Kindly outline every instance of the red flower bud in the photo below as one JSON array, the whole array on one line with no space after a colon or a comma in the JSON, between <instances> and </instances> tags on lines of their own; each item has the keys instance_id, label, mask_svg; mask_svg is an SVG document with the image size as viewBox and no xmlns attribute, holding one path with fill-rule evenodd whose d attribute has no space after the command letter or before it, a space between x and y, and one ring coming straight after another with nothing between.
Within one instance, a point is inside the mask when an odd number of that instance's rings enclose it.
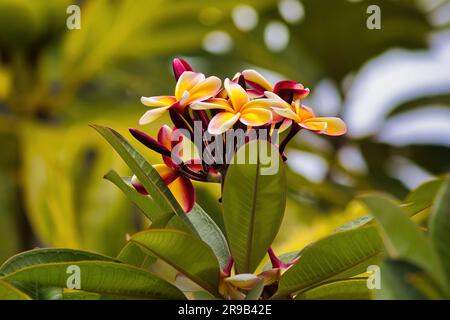
<instances>
[{"instance_id":1,"label":"red flower bud","mask_svg":"<svg viewBox=\"0 0 450 320\"><path fill-rule=\"evenodd\" d=\"M188 62L181 58L174 58L172 62L173 72L176 79L177 81L181 75L184 71L191 71L193 70L191 66L190 66Z\"/></svg>"},{"instance_id":2,"label":"red flower bud","mask_svg":"<svg viewBox=\"0 0 450 320\"><path fill-rule=\"evenodd\" d=\"M171 152L163 145L162 144L143 132L139 130L130 127L129 131L133 136L135 138L143 144L149 148L159 153L164 156L171 156Z\"/></svg>"},{"instance_id":3,"label":"red flower bud","mask_svg":"<svg viewBox=\"0 0 450 320\"><path fill-rule=\"evenodd\" d=\"M279 96L284 100L290 103L292 99L294 96L297 98L303 99L304 98L308 95L310 90L308 88L304 88L304 86L294 81L290 80L282 80L275 84L273 92Z\"/></svg>"}]
</instances>

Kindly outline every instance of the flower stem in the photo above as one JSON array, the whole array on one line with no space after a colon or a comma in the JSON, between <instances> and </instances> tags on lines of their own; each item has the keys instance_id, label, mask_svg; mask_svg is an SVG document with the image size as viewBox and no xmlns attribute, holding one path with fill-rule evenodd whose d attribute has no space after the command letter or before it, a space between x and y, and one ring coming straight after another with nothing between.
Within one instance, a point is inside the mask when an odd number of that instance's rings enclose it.
<instances>
[{"instance_id":1,"label":"flower stem","mask_svg":"<svg viewBox=\"0 0 450 320\"><path fill-rule=\"evenodd\" d=\"M280 154L283 154L286 147L289 141L300 131L301 127L295 123L293 123L290 131L283 141L282 142L279 147L279 150Z\"/></svg>"}]
</instances>

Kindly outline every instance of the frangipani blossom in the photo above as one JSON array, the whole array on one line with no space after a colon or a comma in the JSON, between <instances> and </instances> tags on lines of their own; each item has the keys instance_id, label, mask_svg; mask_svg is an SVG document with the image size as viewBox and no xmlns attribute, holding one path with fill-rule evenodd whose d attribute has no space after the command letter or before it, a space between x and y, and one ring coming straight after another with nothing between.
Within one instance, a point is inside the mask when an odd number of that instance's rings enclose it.
<instances>
[{"instance_id":1,"label":"frangipani blossom","mask_svg":"<svg viewBox=\"0 0 450 320\"><path fill-rule=\"evenodd\" d=\"M304 98L309 94L310 90L301 84L291 80L284 80L277 82L274 86L258 72L252 69L248 69L241 72L246 84L252 88L247 89L247 93L251 96L256 98L263 97L266 92L273 92L287 102L291 102L294 96L300 99ZM291 124L291 120L283 117L273 111L272 116L272 124L271 133L277 123L283 122L278 128L279 132L285 131Z\"/></svg>"},{"instance_id":2,"label":"frangipani blossom","mask_svg":"<svg viewBox=\"0 0 450 320\"><path fill-rule=\"evenodd\" d=\"M131 134L138 140L145 145L161 154L163 158L164 164L159 164L152 166L160 175L183 209L186 213L191 210L195 202L195 193L193 185L189 178L189 174L197 174L202 170L202 166L196 161L183 162L184 167L173 161L171 152L174 145L181 143L180 139L174 142L173 135L174 131L166 125L160 128L158 134L157 141L136 129L130 129ZM148 195L148 193L139 181L136 176L133 176L131 183L136 190L142 194ZM179 154L175 156L183 156Z\"/></svg>"},{"instance_id":3,"label":"frangipani blossom","mask_svg":"<svg viewBox=\"0 0 450 320\"><path fill-rule=\"evenodd\" d=\"M151 122L158 118L165 112L171 108L175 108L182 110L190 104L208 99L216 95L221 87L221 80L214 76L206 78L203 74L190 71L184 71L179 77L176 86L174 96L165 96L143 97L142 96L141 101L145 106L158 107L148 111L143 115L139 121L139 124L143 125Z\"/></svg>"},{"instance_id":4,"label":"frangipani blossom","mask_svg":"<svg viewBox=\"0 0 450 320\"><path fill-rule=\"evenodd\" d=\"M186 214L191 211L195 203L195 191L192 182L187 178L182 175L178 169L171 168L164 164L157 164L152 166L159 174L169 189ZM140 193L144 195L150 195L135 175L132 175L131 183L136 190Z\"/></svg>"},{"instance_id":5,"label":"frangipani blossom","mask_svg":"<svg viewBox=\"0 0 450 320\"><path fill-rule=\"evenodd\" d=\"M249 127L256 127L272 122L272 113L270 107L270 101L266 99L251 100L244 88L226 78L224 85L228 98L228 100L220 98L214 98L201 102L191 104L191 109L196 110L218 109L223 110L212 118L208 126L209 133L216 135L221 134L232 127L238 121Z\"/></svg>"},{"instance_id":6,"label":"frangipani blossom","mask_svg":"<svg viewBox=\"0 0 450 320\"><path fill-rule=\"evenodd\" d=\"M244 77L245 81L246 84L252 88L248 89L247 92L250 96L255 97L263 97L265 91L273 91L273 88L269 81L264 78L261 74L256 71L252 69L248 69L241 72L242 76Z\"/></svg>"},{"instance_id":7,"label":"frangipani blossom","mask_svg":"<svg viewBox=\"0 0 450 320\"><path fill-rule=\"evenodd\" d=\"M336 117L315 117L313 110L306 106L300 104L300 99L294 99L291 105L274 93L270 92L266 92L265 95L273 101L272 109L278 114L283 117L294 121L302 128L315 132L332 136L339 136L345 134L347 130L344 122L340 119Z\"/></svg>"}]
</instances>

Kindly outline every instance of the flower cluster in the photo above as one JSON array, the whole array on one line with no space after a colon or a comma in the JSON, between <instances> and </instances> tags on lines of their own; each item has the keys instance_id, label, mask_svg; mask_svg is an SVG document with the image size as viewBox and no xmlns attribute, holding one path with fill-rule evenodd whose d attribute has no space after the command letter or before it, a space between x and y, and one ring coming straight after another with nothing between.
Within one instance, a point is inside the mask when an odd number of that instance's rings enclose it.
<instances>
[{"instance_id":1,"label":"flower cluster","mask_svg":"<svg viewBox=\"0 0 450 320\"><path fill-rule=\"evenodd\" d=\"M186 213L190 212L195 202L195 195L191 180L210 182L221 182L226 172L227 164L207 162L201 155L198 159L183 159L182 155L177 155L172 152L174 146L186 137L191 141L196 129L217 138L231 129L241 129L248 133L250 129L264 130L270 137L291 128L290 132L278 146L281 156L289 140L301 129L332 136L339 136L346 132L346 125L341 119L333 117L316 117L312 109L302 103L302 100L308 96L310 90L299 83L289 80L280 81L273 86L260 74L254 70L245 70L236 74L233 78L222 81L214 76L206 77L203 73L195 72L184 59L173 59L173 70L176 81L174 95L142 97L141 102L145 105L153 108L147 111L139 120L139 125L146 125L168 112L174 125L173 129L163 126L159 131L157 141L138 129L130 129L131 134L143 144L162 155L164 163L155 167ZM147 193L137 179L133 176L132 184L140 193ZM209 141L202 138L200 142L192 141L199 149L207 148ZM188 135L172 137L177 130L191 133L192 137ZM193 124L197 121L201 124L200 130ZM251 139L249 135L245 140Z\"/></svg>"}]
</instances>

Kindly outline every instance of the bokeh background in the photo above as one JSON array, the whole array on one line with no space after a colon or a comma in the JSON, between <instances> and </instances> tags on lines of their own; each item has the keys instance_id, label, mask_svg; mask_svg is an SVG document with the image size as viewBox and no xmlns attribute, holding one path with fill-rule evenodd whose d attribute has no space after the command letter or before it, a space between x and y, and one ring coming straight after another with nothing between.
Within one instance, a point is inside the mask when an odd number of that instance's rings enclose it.
<instances>
[{"instance_id":1,"label":"bokeh background","mask_svg":"<svg viewBox=\"0 0 450 320\"><path fill-rule=\"evenodd\" d=\"M275 244L276 251L294 250L331 232L341 224L365 212L353 199L357 194L370 190L377 190L402 199L410 189L433 176L447 173L450 167L450 3L445 0L385 0L381 1L317 0L114 0L67 1L63 0L0 0L0 262L20 251L40 246L53 246L88 249L112 255L116 255L128 234L145 226L136 210L114 186L101 178L112 167L125 176L131 173L112 150L88 125L94 123L112 126L131 140L126 128L137 126L137 119L146 109L139 101L139 97L173 93L174 83L170 69L170 59L179 56L186 58L198 71L226 78L245 68L255 68L272 81L288 78L302 83L313 90L307 102L319 115L340 116L347 122L350 131L345 137L331 138L302 132L288 147L288 206L283 225ZM197 200L223 228L216 185L197 185ZM67 30L67 8L71 3L81 6L81 30ZM376 4L381 8L381 30L369 30L366 26L368 6ZM161 160L152 152L138 147L155 164ZM152 134L168 118L144 128Z\"/></svg>"}]
</instances>

